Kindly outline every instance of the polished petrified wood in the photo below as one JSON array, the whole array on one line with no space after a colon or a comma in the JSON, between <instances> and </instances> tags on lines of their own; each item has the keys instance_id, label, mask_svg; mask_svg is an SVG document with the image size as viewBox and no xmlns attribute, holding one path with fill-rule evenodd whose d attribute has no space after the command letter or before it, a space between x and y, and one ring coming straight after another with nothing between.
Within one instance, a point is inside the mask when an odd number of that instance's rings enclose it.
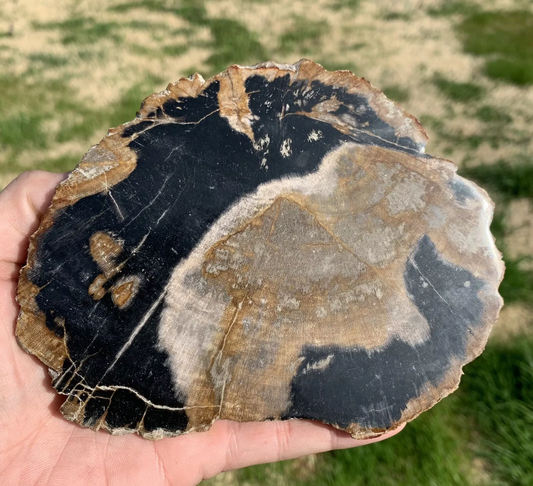
<instances>
[{"instance_id":1,"label":"polished petrified wood","mask_svg":"<svg viewBox=\"0 0 533 486\"><path fill-rule=\"evenodd\" d=\"M22 347L48 365L56 390L67 397L61 408L65 417L82 425L115 433L136 432L151 440L207 428L218 418L242 421L300 418L320 420L361 438L377 436L417 416L457 388L463 366L481 353L502 303L497 290L504 268L489 229L493 206L485 191L457 175L454 163L424 154L427 136L418 122L367 82L347 71L329 72L309 60L292 65L262 64L251 67L234 66L207 81L197 74L145 99L135 121L109 131L57 189L53 200L30 244L28 262L21 273L18 295L21 311L16 332Z\"/></svg>"}]
</instances>

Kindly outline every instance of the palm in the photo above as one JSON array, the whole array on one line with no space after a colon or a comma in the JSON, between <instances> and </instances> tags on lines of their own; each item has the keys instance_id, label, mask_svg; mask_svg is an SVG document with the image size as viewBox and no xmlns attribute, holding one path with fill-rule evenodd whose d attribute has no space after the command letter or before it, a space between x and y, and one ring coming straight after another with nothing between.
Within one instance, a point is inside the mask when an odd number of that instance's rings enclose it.
<instances>
[{"instance_id":1,"label":"palm","mask_svg":"<svg viewBox=\"0 0 533 486\"><path fill-rule=\"evenodd\" d=\"M345 434L324 425L302 421L239 424L220 420L208 431L151 443L133 435L117 437L85 429L64 420L58 410L62 400L52 388L44 367L38 365L37 360L22 351L13 336L18 309L15 293L20 267L25 261L29 235L36 230L40 215L48 205L56 185L64 176L42 172L26 173L10 185L0 196L0 354L1 358L0 377L0 476L6 484L43 485L70 484L193 485L222 471L259 463L291 458L315 452L360 445L373 441L357 441Z\"/></svg>"}]
</instances>

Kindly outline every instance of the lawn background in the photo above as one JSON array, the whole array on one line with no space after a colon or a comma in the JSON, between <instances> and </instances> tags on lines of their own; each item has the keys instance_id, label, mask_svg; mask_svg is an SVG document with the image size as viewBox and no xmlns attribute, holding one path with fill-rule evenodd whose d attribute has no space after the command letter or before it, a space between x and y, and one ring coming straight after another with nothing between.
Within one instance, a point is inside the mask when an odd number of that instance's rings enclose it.
<instances>
[{"instance_id":1,"label":"lawn background","mask_svg":"<svg viewBox=\"0 0 533 486\"><path fill-rule=\"evenodd\" d=\"M329 69L348 69L367 79L420 120L430 136L427 152L456 161L460 174L473 179L488 190L497 205L492 229L508 268L501 288L506 304L484 354L466 368L460 390L409 425L398 437L365 448L324 454L222 474L205 485L533 485L533 129L533 3L529 0L442 1L438 0L373 1L369 0L220 0L131 0L2 0L0 10L0 190L22 171L33 169L71 171L90 146L98 142L109 128L131 120L145 97L184 76L199 72L206 78L234 63L251 64L269 59L290 63L307 56Z\"/></svg>"}]
</instances>

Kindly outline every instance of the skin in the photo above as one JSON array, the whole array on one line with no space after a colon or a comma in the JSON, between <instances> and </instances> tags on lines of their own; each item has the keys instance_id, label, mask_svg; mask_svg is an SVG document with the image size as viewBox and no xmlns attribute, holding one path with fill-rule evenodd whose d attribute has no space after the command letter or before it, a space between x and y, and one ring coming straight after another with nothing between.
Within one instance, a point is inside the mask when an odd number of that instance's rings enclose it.
<instances>
[{"instance_id":1,"label":"skin","mask_svg":"<svg viewBox=\"0 0 533 486\"><path fill-rule=\"evenodd\" d=\"M25 263L29 236L37 229L40 219L50 202L56 186L68 174L54 174L41 171L23 173L0 193L0 450L0 476L4 485L47 486L68 484L83 485L194 485L221 472L257 464L278 461L330 450L356 447L385 439L399 432L402 428L373 440L358 441L345 433L320 423L298 420L280 422L244 423L217 420L209 431L153 442L142 439L136 435L116 436L83 428L62 418L59 408L64 399L53 390L45 367L35 358L25 353L18 345L15 338L15 325L19 309L15 295L20 268Z\"/></svg>"}]
</instances>

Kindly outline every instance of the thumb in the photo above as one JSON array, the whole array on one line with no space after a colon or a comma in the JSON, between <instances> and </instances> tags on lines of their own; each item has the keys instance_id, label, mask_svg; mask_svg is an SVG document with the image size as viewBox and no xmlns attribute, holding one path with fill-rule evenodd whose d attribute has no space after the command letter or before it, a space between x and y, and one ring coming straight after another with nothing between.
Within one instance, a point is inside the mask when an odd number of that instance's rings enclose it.
<instances>
[{"instance_id":1,"label":"thumb","mask_svg":"<svg viewBox=\"0 0 533 486\"><path fill-rule=\"evenodd\" d=\"M0 234L2 238L0 249L0 277L6 277L5 272L10 273L10 267L25 264L29 236L37 229L41 217L50 203L56 186L68 176L64 173L60 174L39 171L24 172L8 185L0 194Z\"/></svg>"}]
</instances>

